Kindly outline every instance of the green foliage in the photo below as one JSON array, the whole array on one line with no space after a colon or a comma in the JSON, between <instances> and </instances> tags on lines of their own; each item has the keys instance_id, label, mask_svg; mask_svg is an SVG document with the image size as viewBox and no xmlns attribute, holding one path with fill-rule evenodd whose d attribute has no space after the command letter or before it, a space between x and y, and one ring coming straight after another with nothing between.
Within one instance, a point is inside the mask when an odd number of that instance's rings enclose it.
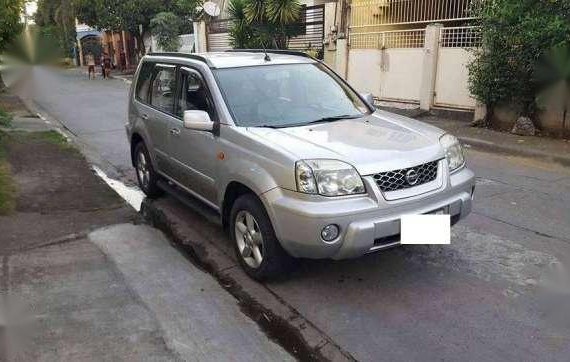
<instances>
[{"instance_id":1,"label":"green foliage","mask_svg":"<svg viewBox=\"0 0 570 362\"><path fill-rule=\"evenodd\" d=\"M543 58L537 67L536 76L536 80L541 86L541 88L546 88L563 83L570 91L570 40L558 44L551 49Z\"/></svg>"},{"instance_id":2,"label":"green foliage","mask_svg":"<svg viewBox=\"0 0 570 362\"><path fill-rule=\"evenodd\" d=\"M50 46L55 44L56 49L60 56L64 57L68 57L72 55L72 50L75 44L76 35L75 28L75 5L73 0L38 0L37 5L37 10L34 16L35 23L43 30L39 34L42 38L50 41Z\"/></svg>"},{"instance_id":3,"label":"green foliage","mask_svg":"<svg viewBox=\"0 0 570 362\"><path fill-rule=\"evenodd\" d=\"M7 112L0 108L0 127L5 127L7 128L11 126L12 120L13 119L11 114Z\"/></svg>"},{"instance_id":4,"label":"green foliage","mask_svg":"<svg viewBox=\"0 0 570 362\"><path fill-rule=\"evenodd\" d=\"M129 32L134 36L138 38L139 44L142 44L143 37L150 29L150 21L156 14L171 9L172 5L170 1L154 0L74 0L78 20L86 24L95 28L116 31L124 30ZM139 31L139 25L142 26L142 35Z\"/></svg>"},{"instance_id":5,"label":"green foliage","mask_svg":"<svg viewBox=\"0 0 570 362\"><path fill-rule=\"evenodd\" d=\"M8 215L14 211L16 202L16 195L17 189L13 178L11 174L10 166L6 160L4 148L8 135L5 133L0 132L0 215Z\"/></svg>"},{"instance_id":6,"label":"green foliage","mask_svg":"<svg viewBox=\"0 0 570 362\"><path fill-rule=\"evenodd\" d=\"M301 7L298 0L230 0L228 11L232 20L232 24L229 31L230 42L234 48L267 48L286 49L288 40L302 31L299 22L301 11Z\"/></svg>"},{"instance_id":7,"label":"green foliage","mask_svg":"<svg viewBox=\"0 0 570 362\"><path fill-rule=\"evenodd\" d=\"M160 12L150 22L152 33L157 39L157 44L164 51L170 51L174 52L179 50L180 44L178 36L179 34L181 23L180 18L175 14L171 12Z\"/></svg>"},{"instance_id":8,"label":"green foliage","mask_svg":"<svg viewBox=\"0 0 570 362\"><path fill-rule=\"evenodd\" d=\"M24 4L24 0L0 0L0 52L3 52L13 39L21 32L22 27L20 15L21 16Z\"/></svg>"},{"instance_id":9,"label":"green foliage","mask_svg":"<svg viewBox=\"0 0 570 362\"><path fill-rule=\"evenodd\" d=\"M74 0L78 20L95 28L117 31L125 30L135 36L141 44L144 37L149 31L154 32L159 31L163 34L170 33L173 28L178 35L192 32L192 20L198 16L197 8L202 4L203 0L87 0ZM174 14L177 18L169 30L158 24L156 26L162 28L154 30L151 21L158 16L157 22L161 22L162 13ZM174 49L175 42L171 41L166 48ZM142 26L142 35L139 31L139 25Z\"/></svg>"},{"instance_id":10,"label":"green foliage","mask_svg":"<svg viewBox=\"0 0 570 362\"><path fill-rule=\"evenodd\" d=\"M193 32L193 26L192 21L198 19L201 14L199 9L203 4L203 0L174 0L173 12L179 16L181 21L180 30L180 34L187 34Z\"/></svg>"},{"instance_id":11,"label":"green foliage","mask_svg":"<svg viewBox=\"0 0 570 362\"><path fill-rule=\"evenodd\" d=\"M475 52L475 59L469 66L470 90L478 100L486 104L490 109L499 104L509 104L517 106L522 115L533 117L537 110L537 96L547 82L539 74L547 56L554 48L570 39L570 2L566 0L475 0L474 13L479 19L482 30L483 47ZM554 70L548 67L545 73L550 73Z\"/></svg>"}]
</instances>

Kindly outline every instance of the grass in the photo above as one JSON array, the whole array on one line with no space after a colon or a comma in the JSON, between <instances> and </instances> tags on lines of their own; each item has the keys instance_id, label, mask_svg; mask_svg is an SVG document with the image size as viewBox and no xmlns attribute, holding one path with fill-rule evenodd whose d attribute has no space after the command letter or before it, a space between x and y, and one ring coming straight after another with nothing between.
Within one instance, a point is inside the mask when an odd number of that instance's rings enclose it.
<instances>
[{"instance_id":1,"label":"grass","mask_svg":"<svg viewBox=\"0 0 570 362\"><path fill-rule=\"evenodd\" d=\"M56 131L45 131L41 132L17 132L11 133L17 138L26 138L26 140L34 141L45 142L65 147L66 148L71 146L67 139L60 133Z\"/></svg>"},{"instance_id":2,"label":"grass","mask_svg":"<svg viewBox=\"0 0 570 362\"><path fill-rule=\"evenodd\" d=\"M8 215L14 211L16 203L16 186L11 174L10 165L6 159L5 144L8 136L4 133L0 132L0 215Z\"/></svg>"},{"instance_id":3,"label":"grass","mask_svg":"<svg viewBox=\"0 0 570 362\"><path fill-rule=\"evenodd\" d=\"M11 127L12 119L12 115L8 113L1 108L0 109L0 127L4 127L7 128Z\"/></svg>"}]
</instances>

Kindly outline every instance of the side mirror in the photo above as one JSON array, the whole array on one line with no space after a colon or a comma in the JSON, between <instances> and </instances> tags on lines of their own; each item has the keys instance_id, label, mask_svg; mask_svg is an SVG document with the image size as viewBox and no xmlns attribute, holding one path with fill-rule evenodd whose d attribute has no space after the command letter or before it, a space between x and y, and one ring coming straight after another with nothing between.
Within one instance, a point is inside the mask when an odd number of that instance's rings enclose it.
<instances>
[{"instance_id":1,"label":"side mirror","mask_svg":"<svg viewBox=\"0 0 570 362\"><path fill-rule=\"evenodd\" d=\"M188 129L203 131L212 131L214 124L211 120L208 113L204 111L198 110L185 110L183 118L184 127Z\"/></svg>"},{"instance_id":2,"label":"side mirror","mask_svg":"<svg viewBox=\"0 0 570 362\"><path fill-rule=\"evenodd\" d=\"M374 97L372 93L360 93L361 97L366 101L368 105L375 109L376 108L374 104Z\"/></svg>"}]
</instances>

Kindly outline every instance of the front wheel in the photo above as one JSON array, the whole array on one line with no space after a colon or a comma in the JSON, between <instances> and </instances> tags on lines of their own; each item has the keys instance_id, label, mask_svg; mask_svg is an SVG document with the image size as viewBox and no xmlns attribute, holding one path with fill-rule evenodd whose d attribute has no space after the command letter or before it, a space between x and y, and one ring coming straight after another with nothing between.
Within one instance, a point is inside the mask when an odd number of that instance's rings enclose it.
<instances>
[{"instance_id":1,"label":"front wheel","mask_svg":"<svg viewBox=\"0 0 570 362\"><path fill-rule=\"evenodd\" d=\"M156 173L153 168L147 148L143 142L139 142L135 147L134 155L135 155L134 161L136 170L137 177L141 190L150 198L154 198L160 196L162 192L159 188L157 184L159 176Z\"/></svg>"},{"instance_id":2,"label":"front wheel","mask_svg":"<svg viewBox=\"0 0 570 362\"><path fill-rule=\"evenodd\" d=\"M265 280L281 276L287 272L294 264L294 259L287 254L283 249L275 235L272 225L263 205L255 195L247 194L238 198L233 205L230 216L231 223L230 230L234 244L235 252L240 264L249 276L257 280Z\"/></svg>"}]
</instances>

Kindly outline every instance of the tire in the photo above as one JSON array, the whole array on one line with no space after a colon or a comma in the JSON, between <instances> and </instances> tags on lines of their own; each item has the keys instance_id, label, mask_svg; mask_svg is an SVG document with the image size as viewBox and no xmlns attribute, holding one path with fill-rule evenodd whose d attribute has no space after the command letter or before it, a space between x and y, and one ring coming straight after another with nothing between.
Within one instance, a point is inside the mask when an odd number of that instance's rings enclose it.
<instances>
[{"instance_id":1,"label":"tire","mask_svg":"<svg viewBox=\"0 0 570 362\"><path fill-rule=\"evenodd\" d=\"M154 170L149 153L143 141L136 144L134 152L134 164L139 185L142 191L150 198L155 198L162 195L162 191L157 185L159 178L158 174Z\"/></svg>"},{"instance_id":2,"label":"tire","mask_svg":"<svg viewBox=\"0 0 570 362\"><path fill-rule=\"evenodd\" d=\"M246 194L241 196L234 202L230 214L230 226L229 231L234 244L234 249L238 260L241 266L250 277L259 281L273 279L285 275L295 264L295 259L288 255L286 251L282 248L276 236L269 218L261 201L254 194ZM253 217L253 224L251 224L248 214ZM261 236L261 245L258 237ZM261 262L258 261L261 254Z\"/></svg>"}]
</instances>

